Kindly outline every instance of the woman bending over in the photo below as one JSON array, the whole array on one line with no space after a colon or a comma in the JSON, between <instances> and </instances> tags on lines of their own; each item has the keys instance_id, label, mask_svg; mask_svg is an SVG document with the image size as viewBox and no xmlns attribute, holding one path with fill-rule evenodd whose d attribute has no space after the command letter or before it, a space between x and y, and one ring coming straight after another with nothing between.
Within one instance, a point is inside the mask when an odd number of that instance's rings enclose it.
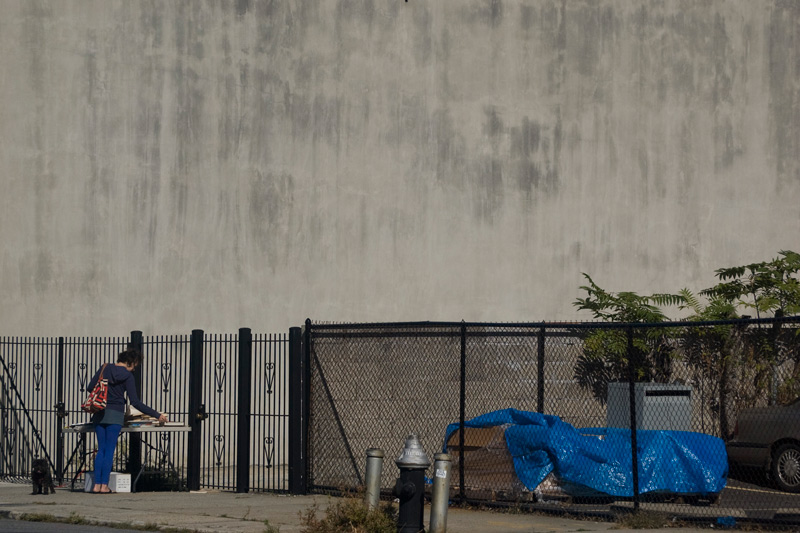
<instances>
[{"instance_id":1,"label":"woman bending over","mask_svg":"<svg viewBox=\"0 0 800 533\"><path fill-rule=\"evenodd\" d=\"M108 396L106 409L93 414L92 420L97 438L97 451L94 463L94 480L93 493L107 494L112 492L108 485L115 449L124 421L126 392L131 405L144 413L157 419L161 422L167 422L168 418L143 403L138 396L132 371L142 363L142 354L137 350L129 349L120 353L115 364L104 364L96 373L86 388L90 393L97 384L102 370L104 380L108 379Z\"/></svg>"}]
</instances>

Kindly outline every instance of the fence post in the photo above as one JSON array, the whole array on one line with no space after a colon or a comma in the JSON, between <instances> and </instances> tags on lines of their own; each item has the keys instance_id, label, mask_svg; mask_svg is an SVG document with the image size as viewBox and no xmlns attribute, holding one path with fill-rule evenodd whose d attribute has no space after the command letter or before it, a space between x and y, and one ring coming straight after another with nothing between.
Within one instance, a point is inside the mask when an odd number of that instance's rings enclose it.
<instances>
[{"instance_id":1,"label":"fence post","mask_svg":"<svg viewBox=\"0 0 800 533\"><path fill-rule=\"evenodd\" d=\"M305 322L305 329L303 333L302 362L302 375L305 385L302 390L303 411L303 415L305 422L302 427L302 438L306 455L304 462L305 474L305 483L304 487L308 487L308 467L310 458L309 443L310 443L309 436L311 401L311 362L312 340L312 321L308 317Z\"/></svg>"},{"instance_id":2,"label":"fence post","mask_svg":"<svg viewBox=\"0 0 800 533\"><path fill-rule=\"evenodd\" d=\"M66 416L64 397L64 337L59 337L58 341L57 386L56 420L57 428L57 440L56 463L55 467L57 477L59 484L63 484L64 472L64 439L63 428Z\"/></svg>"},{"instance_id":3,"label":"fence post","mask_svg":"<svg viewBox=\"0 0 800 533\"><path fill-rule=\"evenodd\" d=\"M770 325L769 341L769 345L773 362L778 352L777 342L780 334L781 325L781 321L776 320ZM768 401L768 405L772 406L777 404L778 374L778 366L774 362L771 366L772 370L769 384L770 388ZM783 311L779 309L775 313L774 317L779 318L783 317Z\"/></svg>"},{"instance_id":4,"label":"fence post","mask_svg":"<svg viewBox=\"0 0 800 533\"><path fill-rule=\"evenodd\" d=\"M311 456L310 440L309 436L310 426L311 398L311 386L312 381L311 376L312 330L312 323L311 319L307 317L305 321L303 333L302 346L301 370L304 383L302 390L302 414L304 421L301 429L302 433L303 451L305 454L303 461L303 490L307 492L309 487L311 476L310 468Z\"/></svg>"},{"instance_id":5,"label":"fence post","mask_svg":"<svg viewBox=\"0 0 800 533\"><path fill-rule=\"evenodd\" d=\"M629 376L629 402L630 418L631 440L632 469L633 501L634 511L639 511L639 492L637 442L637 423L636 400L635 385L636 387L636 372L635 355L633 339L633 328L629 326L626 328L627 338L628 372Z\"/></svg>"},{"instance_id":6,"label":"fence post","mask_svg":"<svg viewBox=\"0 0 800 533\"><path fill-rule=\"evenodd\" d=\"M465 493L465 468L464 464L465 432L466 392L466 342L467 330L465 322L462 319L460 341L461 339L460 362L460 379L459 434L459 498L462 503L466 500Z\"/></svg>"},{"instance_id":7,"label":"fence post","mask_svg":"<svg viewBox=\"0 0 800 533\"><path fill-rule=\"evenodd\" d=\"M544 414L544 391L545 369L545 327L543 324L539 330L538 334L537 351L537 364L538 368L537 377L537 412Z\"/></svg>"},{"instance_id":8,"label":"fence post","mask_svg":"<svg viewBox=\"0 0 800 533\"><path fill-rule=\"evenodd\" d=\"M129 433L129 453L127 470L134 475L141 470L142 447L141 442L141 434L137 433ZM138 351L144 355L143 348L143 333L140 331L132 331L131 334L130 348ZM137 394L141 399L142 370L139 364L133 371L134 380ZM135 486L131 488L135 491Z\"/></svg>"},{"instance_id":9,"label":"fence post","mask_svg":"<svg viewBox=\"0 0 800 533\"><path fill-rule=\"evenodd\" d=\"M289 460L289 493L297 495L306 494L307 490L306 483L306 444L304 436L304 429L308 422L305 412L304 390L307 384L304 378L305 361L303 360L302 331L301 327L292 327L289 331Z\"/></svg>"},{"instance_id":10,"label":"fence post","mask_svg":"<svg viewBox=\"0 0 800 533\"><path fill-rule=\"evenodd\" d=\"M188 424L191 429L189 436L189 445L187 457L187 489L196 491L200 489L201 451L202 440L201 423L204 418L204 410L202 402L203 378L203 352L204 330L193 330L190 337L188 404Z\"/></svg>"},{"instance_id":11,"label":"fence post","mask_svg":"<svg viewBox=\"0 0 800 533\"><path fill-rule=\"evenodd\" d=\"M237 420L236 493L247 493L249 489L250 453L251 380L252 370L252 334L250 328L240 328L239 332L238 385L238 405Z\"/></svg>"}]
</instances>

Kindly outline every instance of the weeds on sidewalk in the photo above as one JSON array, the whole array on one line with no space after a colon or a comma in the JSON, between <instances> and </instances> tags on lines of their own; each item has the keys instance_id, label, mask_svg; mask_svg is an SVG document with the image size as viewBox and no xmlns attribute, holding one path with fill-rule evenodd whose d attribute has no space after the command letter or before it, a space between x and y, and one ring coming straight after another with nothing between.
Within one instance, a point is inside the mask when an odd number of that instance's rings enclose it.
<instances>
[{"instance_id":1,"label":"weeds on sidewalk","mask_svg":"<svg viewBox=\"0 0 800 533\"><path fill-rule=\"evenodd\" d=\"M20 520L32 522L44 522L63 523L77 525L87 525L91 523L87 520L74 512L67 518L60 517L56 517L53 515L45 513L23 513L17 518Z\"/></svg>"},{"instance_id":2,"label":"weeds on sidewalk","mask_svg":"<svg viewBox=\"0 0 800 533\"><path fill-rule=\"evenodd\" d=\"M318 520L317 515L319 510L316 504L300 514L301 522L305 527L304 533L397 533L396 511L391 504L384 504L378 509L370 510L360 499L349 497L331 504L325 511L325 516Z\"/></svg>"},{"instance_id":3,"label":"weeds on sidewalk","mask_svg":"<svg viewBox=\"0 0 800 533\"><path fill-rule=\"evenodd\" d=\"M21 520L33 522L61 523L77 525L85 525L102 526L110 528L143 531L158 531L164 533L197 533L197 530L184 528L162 527L154 523L147 523L143 525L128 523L106 523L89 520L73 512L69 517L59 517L45 513L24 513L15 518ZM264 533L278 533L277 529L273 531L268 529Z\"/></svg>"},{"instance_id":4,"label":"weeds on sidewalk","mask_svg":"<svg viewBox=\"0 0 800 533\"><path fill-rule=\"evenodd\" d=\"M670 518L667 514L651 511L640 511L617 516L617 525L614 529L657 529L671 527Z\"/></svg>"}]
</instances>

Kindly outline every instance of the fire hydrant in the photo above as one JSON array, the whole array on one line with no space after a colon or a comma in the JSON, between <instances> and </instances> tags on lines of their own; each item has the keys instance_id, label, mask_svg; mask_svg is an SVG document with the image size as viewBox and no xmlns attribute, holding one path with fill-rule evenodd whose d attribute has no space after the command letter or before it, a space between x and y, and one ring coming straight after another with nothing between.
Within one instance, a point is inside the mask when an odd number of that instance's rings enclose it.
<instances>
[{"instance_id":1,"label":"fire hydrant","mask_svg":"<svg viewBox=\"0 0 800 533\"><path fill-rule=\"evenodd\" d=\"M393 494L399 499L398 524L397 533L417 533L424 530L423 521L425 478L424 472L431 464L416 434L411 434L406 438L404 447L401 454L395 461L400 471L400 476L393 490Z\"/></svg>"}]
</instances>

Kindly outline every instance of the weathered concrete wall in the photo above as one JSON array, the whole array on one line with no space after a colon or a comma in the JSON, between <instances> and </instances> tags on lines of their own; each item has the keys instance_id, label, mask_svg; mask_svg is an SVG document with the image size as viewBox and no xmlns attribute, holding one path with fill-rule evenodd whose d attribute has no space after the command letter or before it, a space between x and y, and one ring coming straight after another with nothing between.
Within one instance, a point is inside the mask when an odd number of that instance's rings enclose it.
<instances>
[{"instance_id":1,"label":"weathered concrete wall","mask_svg":"<svg viewBox=\"0 0 800 533\"><path fill-rule=\"evenodd\" d=\"M1 0L0 27L0 295L0 335L117 335L139 328L149 334L231 330L282 331L306 319L341 321L440 320L528 321L584 318L572 306L585 271L605 288L645 293L705 288L714 282L713 269L774 257L780 249L800 249L800 4L792 1L428 0L254 1Z\"/></svg>"}]
</instances>

